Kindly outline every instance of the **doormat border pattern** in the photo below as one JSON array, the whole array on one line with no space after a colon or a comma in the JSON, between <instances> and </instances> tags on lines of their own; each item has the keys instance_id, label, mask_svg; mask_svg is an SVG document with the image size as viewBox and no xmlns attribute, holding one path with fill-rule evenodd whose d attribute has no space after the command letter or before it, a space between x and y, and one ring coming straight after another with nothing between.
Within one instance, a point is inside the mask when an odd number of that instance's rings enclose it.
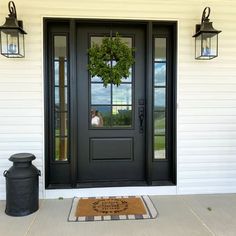
<instances>
[{"instance_id":1,"label":"doormat border pattern","mask_svg":"<svg viewBox=\"0 0 236 236\"><path fill-rule=\"evenodd\" d=\"M157 218L158 214L158 212L155 207L152 201L149 197L149 196L144 195L146 196L120 196L100 197L85 197L81 198L79 197L75 197L73 198L68 218L68 222L85 222L102 221L123 220L134 220L149 219L153 219ZM132 198L134 197L139 197L143 203L144 206L147 213L148 214L140 215L117 215L97 216L91 216L87 217L83 216L79 217L76 217L75 214L79 200L82 199L97 199L118 198Z\"/></svg>"}]
</instances>

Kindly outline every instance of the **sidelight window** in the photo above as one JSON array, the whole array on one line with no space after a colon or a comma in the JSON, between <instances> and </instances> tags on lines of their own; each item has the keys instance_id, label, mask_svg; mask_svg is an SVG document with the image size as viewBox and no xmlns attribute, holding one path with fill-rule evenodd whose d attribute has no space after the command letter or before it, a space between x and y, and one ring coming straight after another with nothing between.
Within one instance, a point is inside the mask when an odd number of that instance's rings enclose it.
<instances>
[{"instance_id":1,"label":"sidelight window","mask_svg":"<svg viewBox=\"0 0 236 236\"><path fill-rule=\"evenodd\" d=\"M67 69L68 65L67 44L67 36L63 35L54 35L53 39L54 45L53 67L54 67L53 81L54 95L54 127L54 161L68 161L68 73Z\"/></svg>"},{"instance_id":2,"label":"sidelight window","mask_svg":"<svg viewBox=\"0 0 236 236\"><path fill-rule=\"evenodd\" d=\"M154 38L154 60L153 64L154 70L153 82L154 86L154 126L153 124L154 130L154 159L166 159L166 93L167 89L166 74L167 65L166 52L166 38Z\"/></svg>"}]
</instances>

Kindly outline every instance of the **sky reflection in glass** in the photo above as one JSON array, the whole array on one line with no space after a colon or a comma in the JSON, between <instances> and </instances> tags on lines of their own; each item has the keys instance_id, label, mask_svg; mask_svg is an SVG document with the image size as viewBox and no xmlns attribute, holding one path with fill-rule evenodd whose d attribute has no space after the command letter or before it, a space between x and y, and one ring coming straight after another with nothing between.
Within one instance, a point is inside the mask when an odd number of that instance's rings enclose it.
<instances>
[{"instance_id":1,"label":"sky reflection in glass","mask_svg":"<svg viewBox=\"0 0 236 236\"><path fill-rule=\"evenodd\" d=\"M166 84L166 63L155 63L155 69L154 71L155 75L154 79L155 77L155 86L165 86Z\"/></svg>"},{"instance_id":2,"label":"sky reflection in glass","mask_svg":"<svg viewBox=\"0 0 236 236\"><path fill-rule=\"evenodd\" d=\"M111 104L111 88L109 84L106 88L102 85L104 84L91 84L91 103L92 105L97 104L107 104L107 105Z\"/></svg>"},{"instance_id":3,"label":"sky reflection in glass","mask_svg":"<svg viewBox=\"0 0 236 236\"><path fill-rule=\"evenodd\" d=\"M113 104L132 104L132 94L131 90L132 88L131 84L120 84L120 86L113 86Z\"/></svg>"}]
</instances>

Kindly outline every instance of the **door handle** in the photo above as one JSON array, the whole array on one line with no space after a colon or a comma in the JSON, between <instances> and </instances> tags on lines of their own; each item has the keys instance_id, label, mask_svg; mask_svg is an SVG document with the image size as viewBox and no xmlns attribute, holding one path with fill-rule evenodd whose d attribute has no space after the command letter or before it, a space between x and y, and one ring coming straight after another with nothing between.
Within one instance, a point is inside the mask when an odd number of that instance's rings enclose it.
<instances>
[{"instance_id":1,"label":"door handle","mask_svg":"<svg viewBox=\"0 0 236 236\"><path fill-rule=\"evenodd\" d=\"M139 111L138 111L139 113L138 117L139 115L139 132L142 133L143 133L144 129L144 107L139 107Z\"/></svg>"}]
</instances>

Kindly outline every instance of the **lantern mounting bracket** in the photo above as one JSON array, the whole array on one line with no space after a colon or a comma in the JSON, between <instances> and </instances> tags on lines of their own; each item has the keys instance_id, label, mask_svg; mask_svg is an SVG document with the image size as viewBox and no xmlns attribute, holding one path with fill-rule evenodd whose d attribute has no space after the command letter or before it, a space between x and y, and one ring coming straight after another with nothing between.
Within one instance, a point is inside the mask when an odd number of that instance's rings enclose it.
<instances>
[{"instance_id":1,"label":"lantern mounting bracket","mask_svg":"<svg viewBox=\"0 0 236 236\"><path fill-rule=\"evenodd\" d=\"M9 13L8 17L9 15L9 17L13 17L17 19L17 14L15 5L13 1L9 1L8 5Z\"/></svg>"},{"instance_id":2,"label":"lantern mounting bracket","mask_svg":"<svg viewBox=\"0 0 236 236\"><path fill-rule=\"evenodd\" d=\"M205 7L205 9L203 10L201 22L202 23L207 20L209 21L210 11L211 13L210 7Z\"/></svg>"}]
</instances>

